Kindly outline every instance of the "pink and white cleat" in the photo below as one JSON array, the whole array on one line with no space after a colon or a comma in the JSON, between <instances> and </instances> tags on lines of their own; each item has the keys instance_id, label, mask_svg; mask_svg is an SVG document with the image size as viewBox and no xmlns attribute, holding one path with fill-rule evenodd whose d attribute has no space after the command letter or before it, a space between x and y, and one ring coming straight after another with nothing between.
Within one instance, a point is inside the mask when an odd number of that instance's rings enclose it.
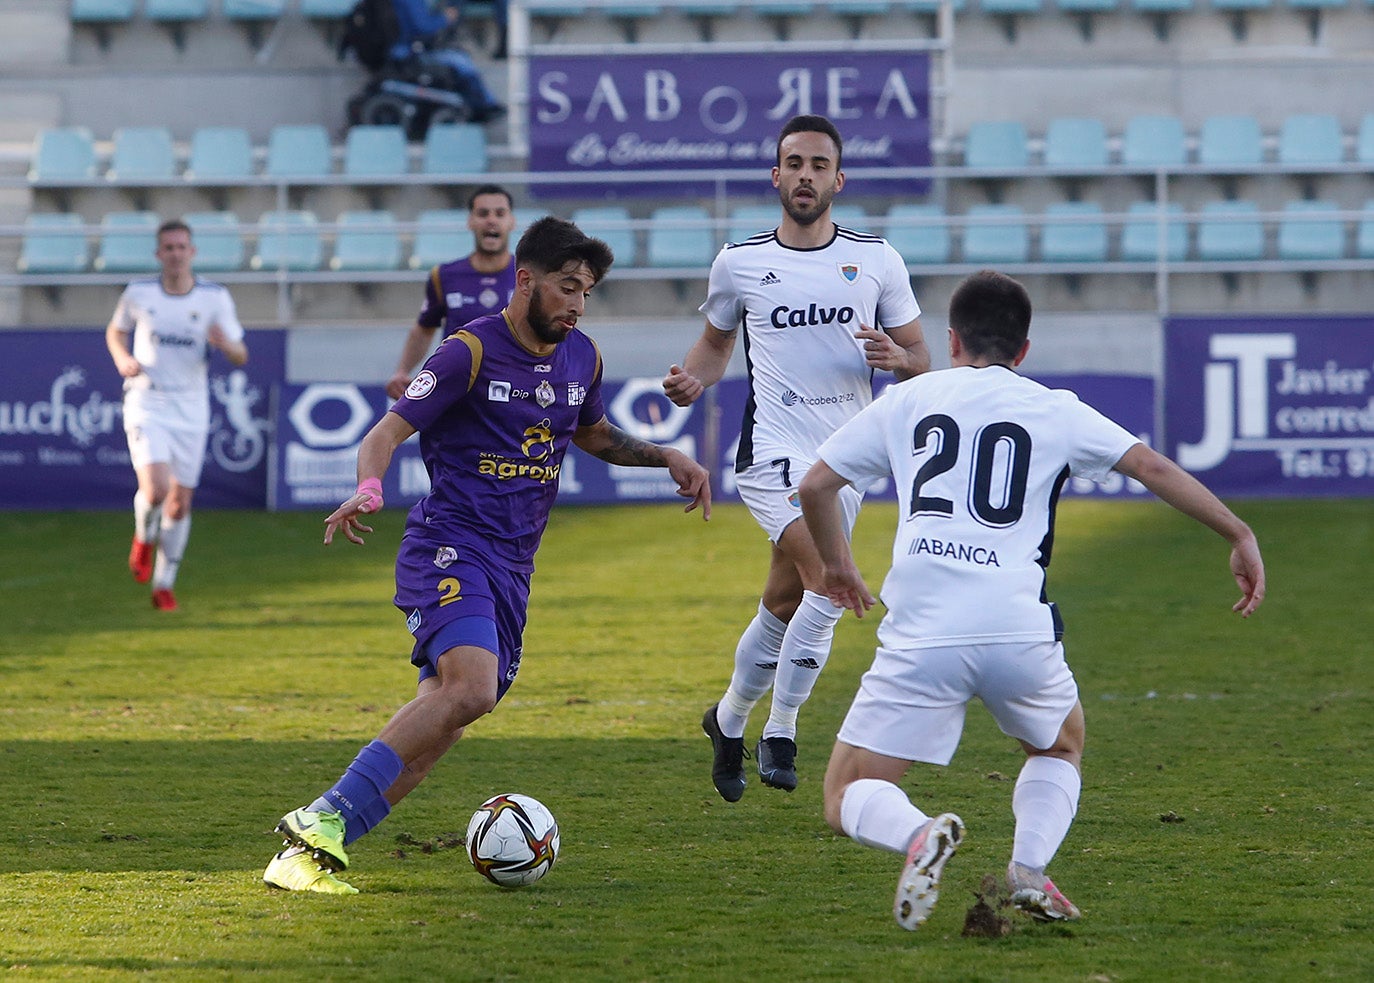
<instances>
[{"instance_id":1,"label":"pink and white cleat","mask_svg":"<svg viewBox=\"0 0 1374 983\"><path fill-rule=\"evenodd\" d=\"M1007 881L1011 894L1011 903L1017 909L1026 913L1035 920L1044 922L1076 920L1081 917L1081 912L1054 884L1043 872L1013 862L1008 865Z\"/></svg>"},{"instance_id":2,"label":"pink and white cleat","mask_svg":"<svg viewBox=\"0 0 1374 983\"><path fill-rule=\"evenodd\" d=\"M898 884L893 909L896 922L906 930L913 931L926 921L938 900L940 878L945 863L953 856L964 836L964 828L961 820L956 814L946 813L935 817L924 825L913 838L908 849L907 860Z\"/></svg>"}]
</instances>

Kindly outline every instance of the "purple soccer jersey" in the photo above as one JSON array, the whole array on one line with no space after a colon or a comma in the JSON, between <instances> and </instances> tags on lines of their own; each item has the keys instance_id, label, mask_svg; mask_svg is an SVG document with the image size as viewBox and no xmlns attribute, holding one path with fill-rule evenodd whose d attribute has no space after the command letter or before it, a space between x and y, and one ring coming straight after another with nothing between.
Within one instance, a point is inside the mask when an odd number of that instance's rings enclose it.
<instances>
[{"instance_id":1,"label":"purple soccer jersey","mask_svg":"<svg viewBox=\"0 0 1374 983\"><path fill-rule=\"evenodd\" d=\"M563 459L576 428L598 422L605 415L601 394L602 361L592 339L576 329L546 357L533 354L518 341L503 314L480 318L445 339L391 410L420 431L420 452L431 479L431 490L410 512L406 529L431 542L450 543L484 552L516 571L529 572L556 493Z\"/></svg>"},{"instance_id":2,"label":"purple soccer jersey","mask_svg":"<svg viewBox=\"0 0 1374 983\"><path fill-rule=\"evenodd\" d=\"M498 313L509 301L515 286L515 264L513 258L498 274L480 273L474 270L469 259L465 258L433 267L426 282L425 299L417 320L418 325L428 328L442 327L447 336L477 318Z\"/></svg>"}]
</instances>

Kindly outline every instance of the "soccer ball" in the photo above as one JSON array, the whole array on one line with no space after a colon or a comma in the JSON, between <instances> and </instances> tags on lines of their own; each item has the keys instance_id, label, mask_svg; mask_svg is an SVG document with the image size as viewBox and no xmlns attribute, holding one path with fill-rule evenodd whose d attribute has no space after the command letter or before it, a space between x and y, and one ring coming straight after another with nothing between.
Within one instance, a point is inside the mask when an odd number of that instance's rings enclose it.
<instances>
[{"instance_id":1,"label":"soccer ball","mask_svg":"<svg viewBox=\"0 0 1374 983\"><path fill-rule=\"evenodd\" d=\"M550 811L533 797L515 793L503 793L490 798L479 807L469 822L466 838L468 856L476 870L490 881L504 887L519 887L533 883L549 872L557 858L560 842L558 825Z\"/></svg>"}]
</instances>

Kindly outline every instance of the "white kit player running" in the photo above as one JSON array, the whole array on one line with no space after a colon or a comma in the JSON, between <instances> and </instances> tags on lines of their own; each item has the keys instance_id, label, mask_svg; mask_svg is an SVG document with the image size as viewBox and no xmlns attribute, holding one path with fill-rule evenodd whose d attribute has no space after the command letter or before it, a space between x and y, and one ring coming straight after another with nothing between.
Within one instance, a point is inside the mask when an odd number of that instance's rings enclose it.
<instances>
[{"instance_id":1,"label":"white kit player running","mask_svg":"<svg viewBox=\"0 0 1374 983\"><path fill-rule=\"evenodd\" d=\"M824 564L823 587L832 602L862 615L874 602L850 554L841 494L849 484L894 477L899 496L899 524L881 597L887 609L878 631L879 646L838 735L824 782L825 818L832 828L868 846L908 855L893 907L898 924L913 930L927 919L938 896L940 875L964 835L962 821L952 812L932 818L911 802L898 783L914 761L947 765L958 746L968 701L979 697L1004 733L1019 741L1028 756L1012 794L1015 829L1008 881L1012 904L1039 920L1075 920L1080 912L1044 874L1077 813L1085 722L1076 683L1064 659L1060 618L1045 594L1059 491L1071 474L1101 481L1112 470L1139 481L1162 500L1217 532L1231 544L1230 568L1244 595L1232 608L1247 617L1260 605L1265 589L1262 559L1253 532L1196 479L1067 391L1048 389L1013 372L1028 351L1031 304L1021 283L991 270L966 278L949 303L951 368L898 384L828 439L801 485L802 510Z\"/></svg>"},{"instance_id":2,"label":"white kit player running","mask_svg":"<svg viewBox=\"0 0 1374 983\"><path fill-rule=\"evenodd\" d=\"M122 293L106 332L107 347L124 382L123 422L139 486L134 499L135 529L129 559L130 572L138 583L152 582L152 604L161 611L177 610L173 588L190 533L191 501L202 472L210 417L207 363L210 349L219 349L234 366L246 364L248 352L232 298L223 286L196 277L190 269L195 252L189 227L178 221L168 221L158 229L156 255L161 267L160 276L131 282Z\"/></svg>"},{"instance_id":3,"label":"white kit player running","mask_svg":"<svg viewBox=\"0 0 1374 983\"><path fill-rule=\"evenodd\" d=\"M739 640L730 685L721 700L706 711L701 725L713 744L712 782L723 799L737 802L745 790L743 735L751 709L772 686L772 710L755 750L762 783L789 791L795 788L797 712L810 695L829 654L834 628L842 613L821 591L820 562L802 518L796 489L825 438L872 400L872 375L879 368L906 379L930 368L909 274L898 252L880 237L835 226L830 203L844 186L841 137L829 119L809 115L792 118L781 131L772 176L783 209L779 227L727 245L712 264L705 304L706 327L681 366L672 366L662 386L675 405L687 406L723 377L742 324L750 389L735 462L740 496L771 541L771 561L758 612ZM857 517L862 491L850 489L843 496L846 533Z\"/></svg>"}]
</instances>

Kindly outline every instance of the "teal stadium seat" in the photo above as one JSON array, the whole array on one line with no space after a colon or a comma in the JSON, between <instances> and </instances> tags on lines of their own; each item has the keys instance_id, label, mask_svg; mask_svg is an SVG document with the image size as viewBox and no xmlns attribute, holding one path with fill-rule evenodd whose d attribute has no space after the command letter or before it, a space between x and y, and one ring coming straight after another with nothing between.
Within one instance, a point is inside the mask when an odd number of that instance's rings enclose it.
<instances>
[{"instance_id":1,"label":"teal stadium seat","mask_svg":"<svg viewBox=\"0 0 1374 983\"><path fill-rule=\"evenodd\" d=\"M709 267L718 249L709 212L700 206L667 206L656 209L652 214L647 239L647 265L658 268L690 267L704 270Z\"/></svg>"},{"instance_id":2,"label":"teal stadium seat","mask_svg":"<svg viewBox=\"0 0 1374 983\"><path fill-rule=\"evenodd\" d=\"M135 0L71 0L70 19L77 23L109 23L128 22L133 18L135 10Z\"/></svg>"},{"instance_id":3,"label":"teal stadium seat","mask_svg":"<svg viewBox=\"0 0 1374 983\"><path fill-rule=\"evenodd\" d=\"M1355 153L1356 161L1368 167L1374 166L1374 113L1369 113L1363 116L1357 133Z\"/></svg>"},{"instance_id":4,"label":"teal stadium seat","mask_svg":"<svg viewBox=\"0 0 1374 983\"><path fill-rule=\"evenodd\" d=\"M1077 263L1101 263L1107 260L1108 237L1101 207L1097 203L1077 202L1058 202L1046 206L1041 237L1041 258L1048 262Z\"/></svg>"},{"instance_id":5,"label":"teal stadium seat","mask_svg":"<svg viewBox=\"0 0 1374 983\"><path fill-rule=\"evenodd\" d=\"M300 0L300 10L302 17L312 20L332 20L346 18L353 8L356 0Z\"/></svg>"},{"instance_id":6,"label":"teal stadium seat","mask_svg":"<svg viewBox=\"0 0 1374 983\"><path fill-rule=\"evenodd\" d=\"M280 124L272 128L269 135L265 173L268 177L284 179L308 179L328 176L332 171L331 147L327 132L321 124Z\"/></svg>"},{"instance_id":7,"label":"teal stadium seat","mask_svg":"<svg viewBox=\"0 0 1374 983\"><path fill-rule=\"evenodd\" d=\"M346 211L337 216L338 230L336 235L334 254L329 263L331 269L339 271L373 271L398 269L401 264L401 248L392 213L384 210Z\"/></svg>"},{"instance_id":8,"label":"teal stadium seat","mask_svg":"<svg viewBox=\"0 0 1374 983\"><path fill-rule=\"evenodd\" d=\"M963 257L965 262L989 265L1025 263L1029 257L1029 233L1021 206L1004 204L981 204L970 207L966 215L974 221L964 226L963 241Z\"/></svg>"},{"instance_id":9,"label":"teal stadium seat","mask_svg":"<svg viewBox=\"0 0 1374 983\"><path fill-rule=\"evenodd\" d=\"M88 260L88 249L85 235L80 231L83 221L80 215L69 213L38 213L26 218L17 268L20 273L37 274L71 274L85 272Z\"/></svg>"},{"instance_id":10,"label":"teal stadium seat","mask_svg":"<svg viewBox=\"0 0 1374 983\"><path fill-rule=\"evenodd\" d=\"M484 173L490 168L485 128L479 123L432 124L425 134L422 164L423 173L433 175Z\"/></svg>"},{"instance_id":11,"label":"teal stadium seat","mask_svg":"<svg viewBox=\"0 0 1374 983\"><path fill-rule=\"evenodd\" d=\"M950 233L942 211L937 205L898 203L888 209L885 237L908 265L940 265L950 261Z\"/></svg>"},{"instance_id":12,"label":"teal stadium seat","mask_svg":"<svg viewBox=\"0 0 1374 983\"><path fill-rule=\"evenodd\" d=\"M284 14L287 4L286 0L221 0L222 13L225 19L243 21L261 21L276 20Z\"/></svg>"},{"instance_id":13,"label":"teal stadium seat","mask_svg":"<svg viewBox=\"0 0 1374 983\"><path fill-rule=\"evenodd\" d=\"M37 135L28 180L36 184L66 181L88 181L95 178L97 171L93 137L86 127L67 127L42 130Z\"/></svg>"},{"instance_id":14,"label":"teal stadium seat","mask_svg":"<svg viewBox=\"0 0 1374 983\"><path fill-rule=\"evenodd\" d=\"M1028 141L1024 125L1017 121L982 121L970 125L965 142L965 165L970 168L989 169L1017 169L1026 167L1028 162Z\"/></svg>"},{"instance_id":15,"label":"teal stadium seat","mask_svg":"<svg viewBox=\"0 0 1374 983\"><path fill-rule=\"evenodd\" d=\"M209 14L209 0L144 0L144 15L147 19L157 21L190 21L204 19Z\"/></svg>"},{"instance_id":16,"label":"teal stadium seat","mask_svg":"<svg viewBox=\"0 0 1374 983\"><path fill-rule=\"evenodd\" d=\"M198 128L192 135L187 165L184 175L188 181L200 181L219 180L238 181L250 179L254 170L253 151L248 132L241 127L227 126Z\"/></svg>"},{"instance_id":17,"label":"teal stadium seat","mask_svg":"<svg viewBox=\"0 0 1374 983\"><path fill-rule=\"evenodd\" d=\"M343 166L343 174L354 179L382 179L398 177L408 172L408 149L404 127L397 125L359 125L350 128L345 139Z\"/></svg>"},{"instance_id":18,"label":"teal stadium seat","mask_svg":"<svg viewBox=\"0 0 1374 983\"><path fill-rule=\"evenodd\" d=\"M245 246L237 215L227 211L187 212L181 219L191 229L196 251L194 266L197 272L208 273L234 272L242 269L245 261Z\"/></svg>"},{"instance_id":19,"label":"teal stadium seat","mask_svg":"<svg viewBox=\"0 0 1374 983\"><path fill-rule=\"evenodd\" d=\"M409 268L427 270L434 266L448 262L471 253L473 242L470 231L467 227L468 211L458 209L429 209L421 212L417 219L417 227L413 248L408 262Z\"/></svg>"},{"instance_id":20,"label":"teal stadium seat","mask_svg":"<svg viewBox=\"0 0 1374 983\"><path fill-rule=\"evenodd\" d=\"M619 206L590 206L575 209L570 218L585 234L602 239L613 249L616 263L622 268L634 267L637 262L634 230L629 226L630 218L627 210Z\"/></svg>"},{"instance_id":21,"label":"teal stadium seat","mask_svg":"<svg viewBox=\"0 0 1374 983\"><path fill-rule=\"evenodd\" d=\"M739 243L760 232L775 230L780 222L780 205L752 205L738 206L730 210L727 232L727 242Z\"/></svg>"},{"instance_id":22,"label":"teal stadium seat","mask_svg":"<svg viewBox=\"0 0 1374 983\"><path fill-rule=\"evenodd\" d=\"M250 261L251 267L256 270L274 271L280 269L301 272L315 271L321 269L323 258L323 246L316 215L308 210L273 211L264 212L259 220L257 251Z\"/></svg>"},{"instance_id":23,"label":"teal stadium seat","mask_svg":"<svg viewBox=\"0 0 1374 983\"><path fill-rule=\"evenodd\" d=\"M1279 163L1286 166L1309 165L1321 166L1339 164L1343 159L1343 138L1339 122L1334 115L1322 113L1293 114L1284 119L1279 134L1278 157Z\"/></svg>"},{"instance_id":24,"label":"teal stadium seat","mask_svg":"<svg viewBox=\"0 0 1374 983\"><path fill-rule=\"evenodd\" d=\"M1263 163L1263 137L1258 119L1250 115L1219 115L1205 118L1199 133L1198 162L1209 167L1242 166L1253 166Z\"/></svg>"},{"instance_id":25,"label":"teal stadium seat","mask_svg":"<svg viewBox=\"0 0 1374 983\"><path fill-rule=\"evenodd\" d=\"M171 134L165 127L153 126L119 128L114 135L114 148L106 178L113 182L170 183L175 171L176 160Z\"/></svg>"},{"instance_id":26,"label":"teal stadium seat","mask_svg":"<svg viewBox=\"0 0 1374 983\"><path fill-rule=\"evenodd\" d=\"M1186 162L1187 152L1186 139L1182 122L1179 118L1168 115L1142 115L1129 118L1123 135L1122 150L1122 164L1128 167L1139 168L1179 167Z\"/></svg>"},{"instance_id":27,"label":"teal stadium seat","mask_svg":"<svg viewBox=\"0 0 1374 983\"><path fill-rule=\"evenodd\" d=\"M1364 204L1363 210L1357 227L1356 238L1356 255L1362 259L1374 259L1374 199L1367 199Z\"/></svg>"},{"instance_id":28,"label":"teal stadium seat","mask_svg":"<svg viewBox=\"0 0 1374 983\"><path fill-rule=\"evenodd\" d=\"M1057 118L1051 120L1046 129L1044 156L1045 166L1052 168L1102 168L1108 163L1108 152L1106 131L1102 122L1094 118Z\"/></svg>"},{"instance_id":29,"label":"teal stadium seat","mask_svg":"<svg viewBox=\"0 0 1374 983\"><path fill-rule=\"evenodd\" d=\"M1123 226L1121 242L1121 259L1131 262L1157 262L1160 257L1159 207L1157 203L1149 201L1136 201L1129 206L1127 218ZM1183 205L1172 201L1165 209L1165 225L1163 235L1163 254L1169 262L1181 262L1186 259L1188 242Z\"/></svg>"},{"instance_id":30,"label":"teal stadium seat","mask_svg":"<svg viewBox=\"0 0 1374 983\"><path fill-rule=\"evenodd\" d=\"M1237 261L1262 259L1264 250L1264 236L1256 202L1246 200L1210 202L1204 205L1198 227L1198 257L1210 261Z\"/></svg>"},{"instance_id":31,"label":"teal stadium seat","mask_svg":"<svg viewBox=\"0 0 1374 983\"><path fill-rule=\"evenodd\" d=\"M1286 202L1278 229L1277 246L1278 258L1286 260L1334 260L1343 258L1345 251L1345 235L1343 223L1336 217L1340 210L1339 205L1331 201L1302 200Z\"/></svg>"},{"instance_id":32,"label":"teal stadium seat","mask_svg":"<svg viewBox=\"0 0 1374 983\"><path fill-rule=\"evenodd\" d=\"M156 230L160 222L157 214L150 211L108 212L102 220L100 242L94 264L95 270L108 273L156 273L160 268L155 255L157 243Z\"/></svg>"}]
</instances>

